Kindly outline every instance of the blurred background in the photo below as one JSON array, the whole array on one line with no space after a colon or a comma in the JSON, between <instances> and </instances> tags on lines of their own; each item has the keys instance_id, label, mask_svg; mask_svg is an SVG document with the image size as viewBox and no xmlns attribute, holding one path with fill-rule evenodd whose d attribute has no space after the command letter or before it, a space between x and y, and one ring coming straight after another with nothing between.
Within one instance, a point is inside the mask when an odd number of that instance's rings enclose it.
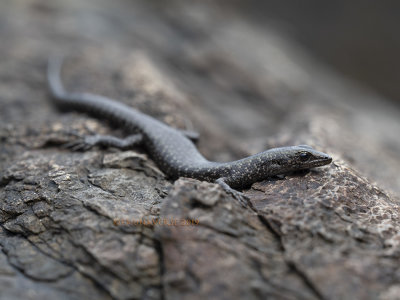
<instances>
[{"instance_id":1,"label":"blurred background","mask_svg":"<svg viewBox=\"0 0 400 300\"><path fill-rule=\"evenodd\" d=\"M399 57L400 49L400 5L400 1L343 0L323 2L317 0L291 1L268 0L262 1L218 0L220 1L204 1L206 6L218 6L227 13L232 12L249 22L277 30L282 34L294 40L309 51L314 57L342 74L374 90L396 102L400 102L400 61ZM1 0L0 8L3 12L0 24L4 34L7 23L4 18L11 17L9 5L15 8L32 5L39 17L51 12L55 5L41 1L21 1ZM93 9L91 1L84 1L80 4L62 5L70 8L69 12L81 8L82 12L74 11L79 14L88 9ZM146 5L164 9L180 1L147 1ZM86 18L84 31L94 30L95 26L105 26L98 23L98 19L90 19ZM115 6L120 7L122 3L128 7L130 1L116 1ZM114 22L120 22L120 27L124 22L124 16L120 15L120 21L114 15ZM99 13L104 5L99 3L98 7L94 9ZM64 28L69 27L73 28L72 24L63 23ZM197 1L193 1L194 11ZM32 29L25 28L26 33ZM135 22L133 14L131 22ZM2 43L6 42L3 38Z\"/></svg>"},{"instance_id":2,"label":"blurred background","mask_svg":"<svg viewBox=\"0 0 400 300\"><path fill-rule=\"evenodd\" d=\"M243 16L266 26L275 28L305 47L317 59L328 65L343 75L371 88L394 101L400 102L400 36L399 32L400 24L400 1L341 0L325 2L316 0L296 1L281 1L277 0L255 1L237 1L224 1L224 5L237 6L242 12Z\"/></svg>"}]
</instances>

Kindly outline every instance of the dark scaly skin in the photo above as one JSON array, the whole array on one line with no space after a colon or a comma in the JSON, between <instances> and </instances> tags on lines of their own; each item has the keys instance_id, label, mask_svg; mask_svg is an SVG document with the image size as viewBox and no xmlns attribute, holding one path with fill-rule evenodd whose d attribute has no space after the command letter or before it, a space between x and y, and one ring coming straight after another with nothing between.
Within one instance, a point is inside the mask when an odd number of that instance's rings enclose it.
<instances>
[{"instance_id":1,"label":"dark scaly skin","mask_svg":"<svg viewBox=\"0 0 400 300\"><path fill-rule=\"evenodd\" d=\"M226 185L236 189L247 187L253 183L275 175L326 165L333 161L329 155L315 150L308 146L294 146L271 149L236 161L221 163L209 161L200 154L194 144L182 132L171 127L126 105L111 99L97 95L85 93L70 93L65 91L60 80L61 59L52 59L49 64L48 73L49 88L56 104L62 108L83 111L119 124L130 131L141 134L143 138L141 142L157 165L165 174L174 179L181 177L188 177L207 181L220 183L228 192L232 192Z\"/></svg>"}]
</instances>

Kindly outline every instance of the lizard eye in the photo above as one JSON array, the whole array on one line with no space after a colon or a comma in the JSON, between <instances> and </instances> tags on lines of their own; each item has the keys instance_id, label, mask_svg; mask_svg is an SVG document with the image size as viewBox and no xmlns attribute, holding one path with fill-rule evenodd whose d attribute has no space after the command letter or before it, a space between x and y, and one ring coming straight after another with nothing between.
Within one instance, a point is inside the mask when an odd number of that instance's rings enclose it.
<instances>
[{"instance_id":1,"label":"lizard eye","mask_svg":"<svg viewBox=\"0 0 400 300\"><path fill-rule=\"evenodd\" d=\"M310 158L311 154L308 152L300 152L299 155L300 160L302 161L306 161Z\"/></svg>"}]
</instances>

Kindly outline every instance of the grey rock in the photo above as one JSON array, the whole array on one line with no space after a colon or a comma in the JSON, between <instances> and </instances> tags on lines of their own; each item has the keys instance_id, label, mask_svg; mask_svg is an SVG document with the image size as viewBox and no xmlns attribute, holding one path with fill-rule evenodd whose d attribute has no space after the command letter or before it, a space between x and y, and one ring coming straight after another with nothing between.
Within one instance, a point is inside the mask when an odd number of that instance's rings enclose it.
<instances>
[{"instance_id":1,"label":"grey rock","mask_svg":"<svg viewBox=\"0 0 400 300\"><path fill-rule=\"evenodd\" d=\"M244 21L233 4L229 13L214 2L194 1L173 1L162 3L91 0L51 1L34 0L28 2L6 1L0 2L0 39L0 73L0 299L201 299L396 299L400 284L398 265L400 242L399 210L400 170L399 110L384 99L356 88L316 64L294 45L268 28ZM97 133L124 135L122 131L101 120L73 112L61 113L52 106L46 91L45 66L50 54L68 54L63 77L69 90L99 93L118 99L177 128L197 130L201 133L198 148L211 160L235 159L273 147L297 144L308 144L333 156L335 162L326 167L256 183L244 191L251 200L246 210L216 185L185 178L173 182L166 178L140 148L129 151L95 148L85 152L73 152L60 146L80 135Z\"/></svg>"}]
</instances>

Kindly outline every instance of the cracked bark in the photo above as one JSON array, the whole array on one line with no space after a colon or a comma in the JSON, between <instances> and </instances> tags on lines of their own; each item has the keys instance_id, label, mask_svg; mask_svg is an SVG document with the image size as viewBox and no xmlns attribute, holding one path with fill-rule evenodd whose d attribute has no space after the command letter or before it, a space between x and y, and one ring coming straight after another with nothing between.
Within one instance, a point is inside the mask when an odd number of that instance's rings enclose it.
<instances>
[{"instance_id":1,"label":"cracked bark","mask_svg":"<svg viewBox=\"0 0 400 300\"><path fill-rule=\"evenodd\" d=\"M245 23L238 11L223 12L219 6L203 1L174 1L157 5L139 1L53 1L34 0L26 2L8 1L0 3L0 37L8 42L0 45L0 299L128 299L235 298L258 299L396 299L400 289L400 277L397 270L399 253L399 194L400 143L397 137L399 110L376 96L362 92L310 62L298 49L266 28L253 23ZM60 145L71 140L71 132L125 135L122 131L83 114L58 112L49 102L44 75L47 58L52 53L68 55L63 76L68 89L98 93L118 99L178 128L200 130L199 150L212 160L229 160L277 146L306 143L333 155L335 163L322 168L256 183L246 191L252 204L245 209L214 185L190 179L168 180L140 148L127 151L96 148L83 153L62 149Z\"/></svg>"}]
</instances>

